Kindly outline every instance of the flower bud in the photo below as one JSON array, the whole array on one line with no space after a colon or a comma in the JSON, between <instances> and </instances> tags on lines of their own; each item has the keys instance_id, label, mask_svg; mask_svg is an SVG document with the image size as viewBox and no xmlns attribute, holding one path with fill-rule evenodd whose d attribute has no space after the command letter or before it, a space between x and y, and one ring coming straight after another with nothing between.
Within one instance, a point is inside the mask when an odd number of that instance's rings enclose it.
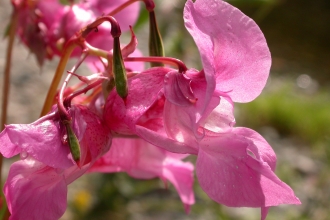
<instances>
[{"instance_id":1,"label":"flower bud","mask_svg":"<svg viewBox=\"0 0 330 220\"><path fill-rule=\"evenodd\" d=\"M128 93L127 78L126 71L123 60L121 52L119 37L114 37L113 56L112 71L114 75L115 85L118 95L123 98L126 98Z\"/></svg>"},{"instance_id":2,"label":"flower bud","mask_svg":"<svg viewBox=\"0 0 330 220\"><path fill-rule=\"evenodd\" d=\"M68 142L70 149L70 151L74 160L77 164L79 167L80 155L80 147L78 139L75 134L71 126L71 121L62 121L66 128Z\"/></svg>"}]
</instances>

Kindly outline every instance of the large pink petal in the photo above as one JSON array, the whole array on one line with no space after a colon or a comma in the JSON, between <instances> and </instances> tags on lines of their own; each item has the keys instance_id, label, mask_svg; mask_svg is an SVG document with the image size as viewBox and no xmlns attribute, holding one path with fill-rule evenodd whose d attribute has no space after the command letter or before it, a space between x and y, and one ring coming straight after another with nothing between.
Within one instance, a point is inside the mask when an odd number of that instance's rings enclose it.
<instances>
[{"instance_id":1,"label":"large pink petal","mask_svg":"<svg viewBox=\"0 0 330 220\"><path fill-rule=\"evenodd\" d=\"M201 144L196 164L196 172L201 186L206 193L215 201L222 204L233 207L262 207L275 206L281 204L300 204L299 199L294 194L291 188L279 179L273 172L267 163L255 159L247 153L248 145L253 144L251 141L237 135L225 134L219 137L209 137L204 139Z\"/></svg>"},{"instance_id":2,"label":"large pink petal","mask_svg":"<svg viewBox=\"0 0 330 220\"><path fill-rule=\"evenodd\" d=\"M258 160L260 160L264 162L267 162L273 171L275 171L277 158L275 153L271 146L268 143L260 134L253 130L248 128L241 127L237 127L232 130L233 134L234 133L250 140L254 143L247 146L248 150L252 152Z\"/></svg>"},{"instance_id":3,"label":"large pink petal","mask_svg":"<svg viewBox=\"0 0 330 220\"><path fill-rule=\"evenodd\" d=\"M60 168L66 168L72 166L73 162L70 158L70 151L68 146L63 144L62 135L64 135L60 130L58 122L54 122L50 120L47 120L37 124L20 124L8 125L6 128L8 136L13 144L20 147L22 152L24 152L37 160L42 162L50 166Z\"/></svg>"},{"instance_id":4,"label":"large pink petal","mask_svg":"<svg viewBox=\"0 0 330 220\"><path fill-rule=\"evenodd\" d=\"M10 219L14 220L19 219L34 219L57 220L64 214L67 204L66 197L67 199L67 186L62 175L58 174L55 169L44 165L30 158L28 159L16 162L11 166L8 178L4 186L4 193L6 197L8 208L11 213Z\"/></svg>"},{"instance_id":5,"label":"large pink petal","mask_svg":"<svg viewBox=\"0 0 330 220\"><path fill-rule=\"evenodd\" d=\"M200 52L205 73L208 84L208 90L214 89L214 84L213 80L216 79L216 86L218 90L228 93L234 102L247 102L252 100L260 94L265 85L268 76L271 63L271 56L264 36L255 22L236 8L221 0L198 0L194 3L190 0L186 4L184 12L185 25L188 30L194 39Z\"/></svg>"},{"instance_id":6,"label":"large pink petal","mask_svg":"<svg viewBox=\"0 0 330 220\"><path fill-rule=\"evenodd\" d=\"M185 144L189 146L198 146L198 140L203 137L203 134L197 133L197 128L198 126L194 120L196 118L191 118L195 115L189 115L186 107L179 107L166 100L164 110L164 126L168 137ZM196 132L196 137L194 136Z\"/></svg>"},{"instance_id":7,"label":"large pink petal","mask_svg":"<svg viewBox=\"0 0 330 220\"><path fill-rule=\"evenodd\" d=\"M158 177L164 180L169 180L177 190L183 203L184 203L187 208L194 203L194 196L192 188L193 186L193 172L194 166L190 163L181 161L182 156L178 156L174 154L154 146L141 139L137 138L133 139L115 138L109 152L96 162L89 171L96 172L120 172L124 171L134 178L147 179Z\"/></svg>"},{"instance_id":8,"label":"large pink petal","mask_svg":"<svg viewBox=\"0 0 330 220\"><path fill-rule=\"evenodd\" d=\"M229 132L235 124L234 109L233 103L231 99L229 97L225 96L221 96L219 105L215 108L213 110L205 119L203 122L205 130L206 129L214 133L222 133Z\"/></svg>"},{"instance_id":9,"label":"large pink petal","mask_svg":"<svg viewBox=\"0 0 330 220\"><path fill-rule=\"evenodd\" d=\"M145 140L150 143L156 146L166 150L174 153L187 154L197 154L198 152L198 146L196 145L189 145L185 143L174 140L168 137L166 133L163 131L154 131L139 125L137 125L135 131L137 135Z\"/></svg>"}]
</instances>

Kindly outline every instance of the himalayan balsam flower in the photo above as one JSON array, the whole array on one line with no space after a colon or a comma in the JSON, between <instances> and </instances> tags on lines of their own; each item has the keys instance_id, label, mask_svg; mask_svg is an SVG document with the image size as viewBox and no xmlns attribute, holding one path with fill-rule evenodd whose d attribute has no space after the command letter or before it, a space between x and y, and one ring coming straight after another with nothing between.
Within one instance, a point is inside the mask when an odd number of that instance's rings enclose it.
<instances>
[{"instance_id":1,"label":"himalayan balsam flower","mask_svg":"<svg viewBox=\"0 0 330 220\"><path fill-rule=\"evenodd\" d=\"M268 207L283 204L301 204L290 188L275 175L276 155L267 142L256 132L247 128L234 128L235 120L233 114L234 102L249 102L260 94L267 80L271 63L271 56L264 37L258 26L249 18L237 9L225 2L218 0L198 0L194 3L190 0L185 5L184 14L185 26L194 39L199 50L203 66L203 71L191 69L183 73L167 68L153 68L145 71L136 76L129 79L129 94L124 103L115 92L110 93L105 106L105 119L111 129L119 133L137 135L156 146L175 153L187 153L197 155L196 172L200 185L211 198L219 203L233 207L262 207L262 220L267 216Z\"/></svg>"},{"instance_id":2,"label":"himalayan balsam flower","mask_svg":"<svg viewBox=\"0 0 330 220\"><path fill-rule=\"evenodd\" d=\"M72 128L80 144L81 156L78 162L72 159L62 121L56 108L48 115L29 125L8 125L0 135L0 151L6 158L21 154L21 160L14 163L11 167L4 191L12 219L28 218L33 219L57 219L65 212L67 185L86 172L126 172L134 178L147 179L157 177L172 183L178 192L187 212L194 201L192 186L192 164L180 160L191 154L197 156L196 174L201 187L212 200L231 207L261 207L261 219L266 218L269 207L281 204L301 204L290 187L281 181L275 174L276 156L273 150L263 137L249 128L235 127L234 102L249 102L256 98L265 86L271 63L271 57L265 38L257 25L240 11L222 0L188 0L185 6L184 15L185 26L194 39L199 51L203 67L200 71L193 69L161 67L151 68L136 74L141 69L140 65L125 66L131 74L128 78L128 95L123 100L113 88L105 100L95 94L93 99L76 99L72 107L68 107L68 118L72 118ZM59 6L61 18L72 21L70 26L64 21L57 21L48 30L57 30L49 33L53 43L62 38L67 39L75 28L85 25L95 18L97 14L109 9L106 1L90 1L71 6ZM96 46L103 48L103 44L112 45L104 35ZM90 107L84 107L80 105L83 100ZM103 69L97 64L91 64L94 68ZM109 151L112 135L115 139ZM42 12L41 1L36 3ZM133 54L131 50L123 58ZM102 37L102 26L98 31ZM59 49L53 47L53 52Z\"/></svg>"},{"instance_id":3,"label":"himalayan balsam flower","mask_svg":"<svg viewBox=\"0 0 330 220\"><path fill-rule=\"evenodd\" d=\"M50 114L31 124L8 125L0 135L0 151L3 156L8 158L20 154L21 160L12 164L9 173L7 180L4 186L4 192L11 215L10 219L59 219L64 213L66 209L67 199L67 186L86 172L89 167L108 150L111 144L111 137L110 132L107 127L103 124L99 117L83 106L73 106L70 111L73 118L73 129L80 143L81 153L79 168L73 160L70 151L65 139L65 131L58 114Z\"/></svg>"}]
</instances>

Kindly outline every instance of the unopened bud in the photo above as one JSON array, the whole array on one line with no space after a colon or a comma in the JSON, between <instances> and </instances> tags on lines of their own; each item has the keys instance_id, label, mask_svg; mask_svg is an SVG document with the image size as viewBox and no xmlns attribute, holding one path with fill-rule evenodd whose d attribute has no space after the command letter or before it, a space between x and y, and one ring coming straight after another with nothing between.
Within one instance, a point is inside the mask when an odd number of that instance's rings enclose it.
<instances>
[{"instance_id":1,"label":"unopened bud","mask_svg":"<svg viewBox=\"0 0 330 220\"><path fill-rule=\"evenodd\" d=\"M80 166L79 161L80 163L80 147L78 139L75 134L71 126L71 121L63 121L64 126L65 125L67 133L67 137L70 150L71 153L74 160L77 164L79 166Z\"/></svg>"},{"instance_id":2,"label":"unopened bud","mask_svg":"<svg viewBox=\"0 0 330 220\"><path fill-rule=\"evenodd\" d=\"M113 56L112 71L114 75L115 85L118 95L124 99L126 98L128 93L127 78L126 71L123 60L121 52L119 37L115 37L114 39Z\"/></svg>"}]
</instances>

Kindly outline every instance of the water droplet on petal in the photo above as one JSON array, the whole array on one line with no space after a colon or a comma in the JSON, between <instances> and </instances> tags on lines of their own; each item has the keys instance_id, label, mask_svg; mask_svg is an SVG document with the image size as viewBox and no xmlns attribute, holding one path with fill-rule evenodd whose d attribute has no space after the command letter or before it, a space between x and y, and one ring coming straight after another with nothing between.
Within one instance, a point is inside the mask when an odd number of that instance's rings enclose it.
<instances>
[{"instance_id":1,"label":"water droplet on petal","mask_svg":"<svg viewBox=\"0 0 330 220\"><path fill-rule=\"evenodd\" d=\"M28 157L28 153L26 151L22 151L20 154L20 159L23 160L27 158Z\"/></svg>"},{"instance_id":2,"label":"water droplet on petal","mask_svg":"<svg viewBox=\"0 0 330 220\"><path fill-rule=\"evenodd\" d=\"M236 123L235 119L234 121L230 122L229 125L230 127L234 127Z\"/></svg>"}]
</instances>

